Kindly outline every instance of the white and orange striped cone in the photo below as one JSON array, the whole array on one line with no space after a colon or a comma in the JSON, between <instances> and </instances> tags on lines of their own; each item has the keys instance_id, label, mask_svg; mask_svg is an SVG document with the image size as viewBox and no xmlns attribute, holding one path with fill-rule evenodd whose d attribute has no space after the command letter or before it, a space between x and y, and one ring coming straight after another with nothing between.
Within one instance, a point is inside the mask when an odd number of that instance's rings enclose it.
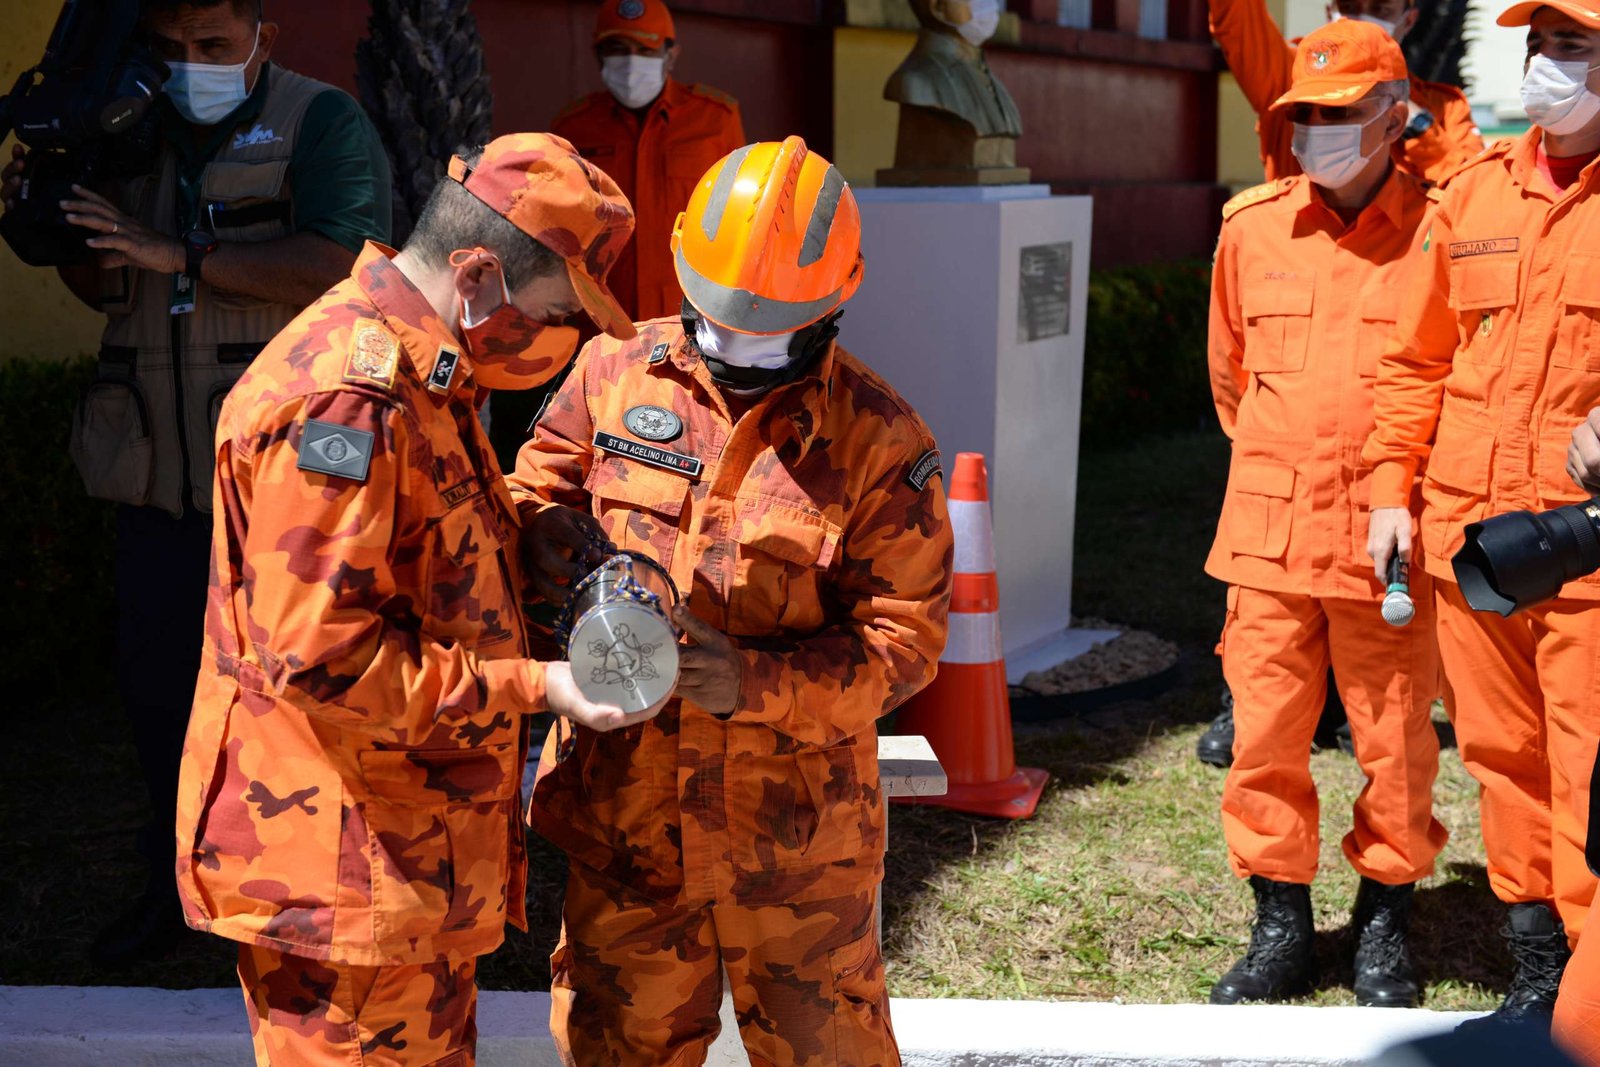
<instances>
[{"instance_id":1,"label":"white and orange striped cone","mask_svg":"<svg viewBox=\"0 0 1600 1067\"><path fill-rule=\"evenodd\" d=\"M954 538L954 586L950 610L948 639L935 680L900 708L896 721L899 733L925 735L950 779L948 793L938 797L895 797L895 801L933 804L984 815L1026 819L1033 814L1049 776L1044 770L1016 767L1005 668L1002 649L992 523L984 458L978 453L958 453L949 483L949 508Z\"/></svg>"}]
</instances>

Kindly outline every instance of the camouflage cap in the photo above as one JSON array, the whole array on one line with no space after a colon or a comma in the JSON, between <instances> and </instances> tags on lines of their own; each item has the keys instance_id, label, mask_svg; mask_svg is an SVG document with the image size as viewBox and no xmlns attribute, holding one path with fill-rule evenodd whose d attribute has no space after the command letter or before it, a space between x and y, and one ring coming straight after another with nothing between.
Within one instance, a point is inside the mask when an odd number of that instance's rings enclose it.
<instances>
[{"instance_id":1,"label":"camouflage cap","mask_svg":"<svg viewBox=\"0 0 1600 1067\"><path fill-rule=\"evenodd\" d=\"M1291 88L1271 104L1271 110L1277 110L1299 103L1336 107L1348 106L1361 99L1376 86L1387 82L1409 80L1409 75L1404 56L1395 40L1379 26L1354 19L1339 19L1315 30L1299 42L1293 64Z\"/></svg>"},{"instance_id":2,"label":"camouflage cap","mask_svg":"<svg viewBox=\"0 0 1600 1067\"><path fill-rule=\"evenodd\" d=\"M595 324L612 337L626 340L636 335L631 320L604 282L634 229L634 212L613 179L579 155L570 142L548 133L521 133L502 136L487 144L476 166L469 165L459 156L452 157L447 174L490 207L564 259L577 296Z\"/></svg>"},{"instance_id":3,"label":"camouflage cap","mask_svg":"<svg viewBox=\"0 0 1600 1067\"><path fill-rule=\"evenodd\" d=\"M625 37L636 41L648 48L661 48L667 41L675 38L675 29L671 14L663 0L604 0L597 18L593 40L597 43L611 37Z\"/></svg>"}]
</instances>

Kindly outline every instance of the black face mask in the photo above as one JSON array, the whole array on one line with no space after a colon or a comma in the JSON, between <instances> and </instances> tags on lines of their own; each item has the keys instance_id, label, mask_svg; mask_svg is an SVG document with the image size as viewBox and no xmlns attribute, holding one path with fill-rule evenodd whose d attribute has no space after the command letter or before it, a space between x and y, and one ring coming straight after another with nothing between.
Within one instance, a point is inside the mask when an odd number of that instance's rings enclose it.
<instances>
[{"instance_id":1,"label":"black face mask","mask_svg":"<svg viewBox=\"0 0 1600 1067\"><path fill-rule=\"evenodd\" d=\"M790 383L804 374L818 361L839 332L838 322L844 312L842 308L797 332L790 342L788 363L776 368L753 368L731 365L701 351L698 347L696 325L702 316L686 298L682 303L681 316L686 336L696 349L717 384L741 391L765 391Z\"/></svg>"}]
</instances>

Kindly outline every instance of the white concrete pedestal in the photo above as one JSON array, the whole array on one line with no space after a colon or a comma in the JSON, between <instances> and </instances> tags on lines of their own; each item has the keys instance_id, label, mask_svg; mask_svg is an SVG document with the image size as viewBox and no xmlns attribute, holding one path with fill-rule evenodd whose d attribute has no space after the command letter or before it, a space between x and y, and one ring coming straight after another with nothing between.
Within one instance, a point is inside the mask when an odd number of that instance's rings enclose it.
<instances>
[{"instance_id":1,"label":"white concrete pedestal","mask_svg":"<svg viewBox=\"0 0 1600 1067\"><path fill-rule=\"evenodd\" d=\"M862 212L865 279L842 319L841 343L881 374L916 407L936 435L947 472L959 451L978 451L986 456L994 514L1004 649L1008 655L1060 634L1070 622L1073 540L1091 219L1090 197L1051 197L1046 185L977 188L861 188L854 190Z\"/></svg>"}]
</instances>

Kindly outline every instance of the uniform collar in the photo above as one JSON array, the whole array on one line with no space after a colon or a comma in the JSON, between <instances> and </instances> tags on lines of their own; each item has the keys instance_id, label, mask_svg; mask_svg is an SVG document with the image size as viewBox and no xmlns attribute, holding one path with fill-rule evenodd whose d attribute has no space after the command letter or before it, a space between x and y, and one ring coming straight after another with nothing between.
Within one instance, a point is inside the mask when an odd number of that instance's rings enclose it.
<instances>
[{"instance_id":1,"label":"uniform collar","mask_svg":"<svg viewBox=\"0 0 1600 1067\"><path fill-rule=\"evenodd\" d=\"M1371 201L1365 206L1348 229L1352 229L1371 213L1380 213L1396 230L1405 224L1405 191L1403 183L1408 180L1398 165L1391 165L1390 172ZM1337 212L1327 203L1310 180L1306 178L1296 184L1296 188L1291 191L1289 201L1298 214L1313 208L1338 219Z\"/></svg>"},{"instance_id":2,"label":"uniform collar","mask_svg":"<svg viewBox=\"0 0 1600 1067\"><path fill-rule=\"evenodd\" d=\"M1594 180L1596 164L1591 162L1572 185L1565 190L1556 189L1539 170L1538 157L1543 145L1543 130L1535 125L1514 141L1502 160L1514 181L1526 191L1533 192L1553 202L1558 201L1589 186Z\"/></svg>"},{"instance_id":3,"label":"uniform collar","mask_svg":"<svg viewBox=\"0 0 1600 1067\"><path fill-rule=\"evenodd\" d=\"M758 417L765 420L773 417L768 401L774 401L783 409L804 451L820 424L830 394L838 344L834 340L808 374L757 399L751 410L765 406L770 410ZM653 354L656 347L665 344L668 348L661 358L648 358L647 371L663 375L669 366L678 373L696 379L705 389L721 391L700 357L697 347L690 341L679 321L640 332L637 343L647 347L647 356Z\"/></svg>"},{"instance_id":4,"label":"uniform collar","mask_svg":"<svg viewBox=\"0 0 1600 1067\"><path fill-rule=\"evenodd\" d=\"M396 250L368 240L352 269L352 277L382 315L388 328L400 339L402 349L420 381L426 382L433 371L443 349L455 351L458 362L449 393L458 394L470 391L471 367L458 341L429 302L392 261Z\"/></svg>"}]
</instances>

